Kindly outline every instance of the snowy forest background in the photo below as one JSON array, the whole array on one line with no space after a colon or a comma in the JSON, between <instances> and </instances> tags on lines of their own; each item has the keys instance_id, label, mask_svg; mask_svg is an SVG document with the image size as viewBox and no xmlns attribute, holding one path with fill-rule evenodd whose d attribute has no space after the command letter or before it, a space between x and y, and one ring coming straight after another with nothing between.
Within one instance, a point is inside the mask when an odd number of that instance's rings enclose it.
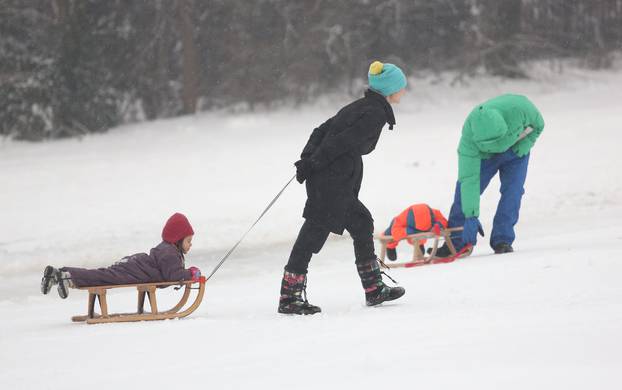
<instances>
[{"instance_id":1,"label":"snowy forest background","mask_svg":"<svg viewBox=\"0 0 622 390\"><path fill-rule=\"evenodd\" d=\"M379 59L416 69L437 72L454 70L457 83L479 72L511 78L526 77L524 61L538 59L556 61L567 57L580 58L584 67L605 68L611 65L612 52L622 48L622 0L374 0L298 0L170 0L107 0L0 0L0 135L18 139L39 140L100 132L123 123L169 117L217 108L248 110L288 103L298 104L338 89L354 94L360 92L369 61Z\"/></svg>"}]
</instances>

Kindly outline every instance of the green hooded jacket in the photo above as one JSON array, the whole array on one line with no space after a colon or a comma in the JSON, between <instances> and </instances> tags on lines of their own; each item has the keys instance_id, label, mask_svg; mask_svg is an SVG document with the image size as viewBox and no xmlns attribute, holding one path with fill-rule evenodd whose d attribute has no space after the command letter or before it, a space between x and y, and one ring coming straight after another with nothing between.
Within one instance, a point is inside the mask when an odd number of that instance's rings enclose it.
<instances>
[{"instance_id":1,"label":"green hooded jacket","mask_svg":"<svg viewBox=\"0 0 622 390\"><path fill-rule=\"evenodd\" d=\"M459 163L459 181L461 185L461 195L462 211L466 217L479 216L480 194L480 172L481 160L490 158L495 154L502 153L511 148L519 157L525 156L533 146L544 128L544 121L539 111L529 99L520 95L506 94L491 99L475 107L468 116L464 124L458 149ZM520 138L527 127L533 130L521 139Z\"/></svg>"}]
</instances>

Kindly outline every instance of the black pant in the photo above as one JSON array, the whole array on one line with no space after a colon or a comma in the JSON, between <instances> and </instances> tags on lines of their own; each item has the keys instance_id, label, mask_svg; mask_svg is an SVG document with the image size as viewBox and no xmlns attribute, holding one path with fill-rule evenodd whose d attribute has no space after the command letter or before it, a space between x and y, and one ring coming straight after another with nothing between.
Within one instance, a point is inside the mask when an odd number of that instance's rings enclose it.
<instances>
[{"instance_id":1,"label":"black pant","mask_svg":"<svg viewBox=\"0 0 622 390\"><path fill-rule=\"evenodd\" d=\"M300 274L306 274L310 260L313 254L319 253L328 237L330 230L307 219L301 229L294 245L288 262L285 268L286 271ZM363 263L377 258L374 248L373 233L374 228L372 219L368 214L357 211L352 213L348 214L345 228L350 234L353 240L356 263Z\"/></svg>"}]
</instances>

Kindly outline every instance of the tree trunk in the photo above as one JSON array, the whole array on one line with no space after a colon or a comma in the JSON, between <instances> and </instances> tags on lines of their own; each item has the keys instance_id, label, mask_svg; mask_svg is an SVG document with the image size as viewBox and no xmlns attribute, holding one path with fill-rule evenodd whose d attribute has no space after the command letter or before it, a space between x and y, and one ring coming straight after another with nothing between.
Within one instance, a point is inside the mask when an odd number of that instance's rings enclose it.
<instances>
[{"instance_id":1,"label":"tree trunk","mask_svg":"<svg viewBox=\"0 0 622 390\"><path fill-rule=\"evenodd\" d=\"M194 24L192 18L194 6L193 0L177 0L176 4L177 8L177 15L178 31L181 36L183 59L182 63L183 71L183 84L182 89L183 111L186 114L195 113L198 99L199 89L199 78L198 59L194 35Z\"/></svg>"},{"instance_id":2,"label":"tree trunk","mask_svg":"<svg viewBox=\"0 0 622 390\"><path fill-rule=\"evenodd\" d=\"M508 0L500 2L497 0L484 0L482 3L482 21L483 25L482 30L489 40L489 46L485 52L484 63L486 68L491 74L511 78L519 78L526 77L519 67L519 63L523 54L516 40L521 28L521 22L522 0Z\"/></svg>"},{"instance_id":3,"label":"tree trunk","mask_svg":"<svg viewBox=\"0 0 622 390\"><path fill-rule=\"evenodd\" d=\"M69 10L69 0L52 0L51 3L54 14L55 15L56 23L60 24L64 23L68 16Z\"/></svg>"}]
</instances>

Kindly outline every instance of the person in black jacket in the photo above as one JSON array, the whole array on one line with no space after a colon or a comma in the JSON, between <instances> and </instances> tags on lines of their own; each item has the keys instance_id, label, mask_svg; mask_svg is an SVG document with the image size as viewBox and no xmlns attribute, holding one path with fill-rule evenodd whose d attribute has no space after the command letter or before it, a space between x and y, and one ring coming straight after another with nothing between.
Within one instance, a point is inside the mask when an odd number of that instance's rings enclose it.
<instances>
[{"instance_id":1,"label":"person in black jacket","mask_svg":"<svg viewBox=\"0 0 622 390\"><path fill-rule=\"evenodd\" d=\"M401 297L406 291L401 287L388 287L383 282L374 248L372 215L358 198L363 175L362 156L370 153L374 150L383 127L387 122L392 130L395 120L391 104L397 104L405 92L406 78L403 71L394 65L377 61L371 64L368 76L369 88L363 97L342 108L338 113L313 131L301 155L301 159L295 163L297 170L296 178L302 184L306 179L307 200L303 215L305 221L294 245L282 279L278 312L289 314L314 314L321 311L320 307L310 304L306 299L306 276L309 262L313 254L319 253L330 233L341 234L347 229L353 240L357 268L366 296L366 304L371 306Z\"/></svg>"}]
</instances>

